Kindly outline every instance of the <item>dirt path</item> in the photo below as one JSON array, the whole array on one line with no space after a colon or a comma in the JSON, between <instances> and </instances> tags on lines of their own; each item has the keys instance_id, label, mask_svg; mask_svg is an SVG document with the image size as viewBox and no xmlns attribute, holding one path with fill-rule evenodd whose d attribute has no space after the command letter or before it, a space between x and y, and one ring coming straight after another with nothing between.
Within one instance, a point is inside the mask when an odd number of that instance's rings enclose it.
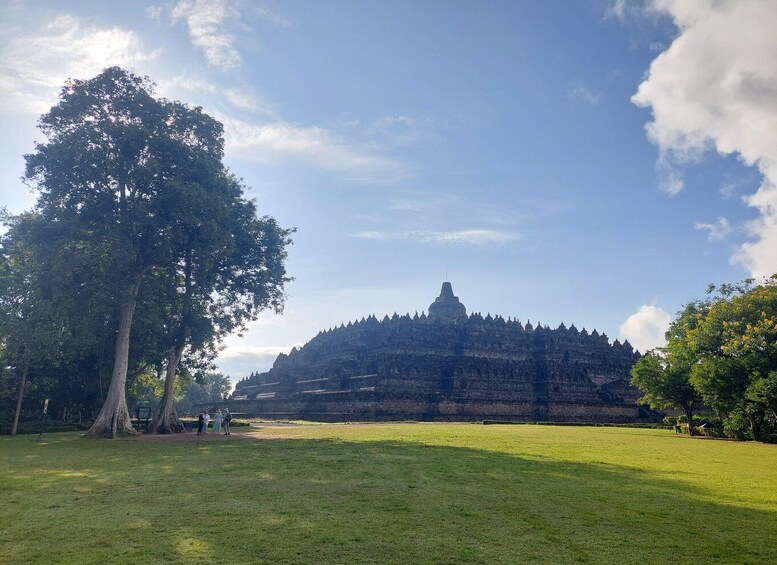
<instances>
[{"instance_id":1,"label":"dirt path","mask_svg":"<svg viewBox=\"0 0 777 565\"><path fill-rule=\"evenodd\" d=\"M291 427L295 425L264 425L261 427L243 428L239 428L239 431L234 431L227 435L210 432L204 435L199 435L195 432L188 432L173 434L141 434L132 438L128 438L129 441L138 441L150 443L176 444L181 443L204 443L230 441L237 441L249 439L260 440L289 439L290 436L275 434L269 435L264 433L262 428L267 427Z\"/></svg>"},{"instance_id":2,"label":"dirt path","mask_svg":"<svg viewBox=\"0 0 777 565\"><path fill-rule=\"evenodd\" d=\"M217 434L211 431L201 436L197 435L196 431L164 435L149 435L143 434L127 439L131 441L139 441L153 443L166 443L170 444L223 441L234 441L250 439L259 440L293 439L294 437L276 432L280 428L293 428L305 426L306 424L283 422L262 422L253 424L247 428L243 426L238 428L229 435ZM426 423L400 422L361 422L357 423L317 423L316 426L373 426L396 425L402 424L407 425L422 425ZM269 429L275 430L271 435L264 432Z\"/></svg>"}]
</instances>

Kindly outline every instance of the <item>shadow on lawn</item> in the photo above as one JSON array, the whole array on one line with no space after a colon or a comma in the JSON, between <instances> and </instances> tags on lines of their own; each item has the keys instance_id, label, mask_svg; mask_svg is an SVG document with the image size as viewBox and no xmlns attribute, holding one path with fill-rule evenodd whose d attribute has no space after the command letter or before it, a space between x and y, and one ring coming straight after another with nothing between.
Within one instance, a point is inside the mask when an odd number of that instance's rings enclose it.
<instances>
[{"instance_id":1,"label":"shadow on lawn","mask_svg":"<svg viewBox=\"0 0 777 565\"><path fill-rule=\"evenodd\" d=\"M120 458L113 448L104 460L89 460L108 448L98 441L84 452L82 441L57 443L56 458L36 468L8 462L1 484L11 497L0 523L0 562L114 562L371 563L624 563L639 562L754 563L777 562L777 514L750 508L678 481L661 479L638 470L616 466L527 459L496 452L395 442L349 442L325 440L281 440L260 442L211 442L202 446L122 444Z\"/></svg>"}]
</instances>

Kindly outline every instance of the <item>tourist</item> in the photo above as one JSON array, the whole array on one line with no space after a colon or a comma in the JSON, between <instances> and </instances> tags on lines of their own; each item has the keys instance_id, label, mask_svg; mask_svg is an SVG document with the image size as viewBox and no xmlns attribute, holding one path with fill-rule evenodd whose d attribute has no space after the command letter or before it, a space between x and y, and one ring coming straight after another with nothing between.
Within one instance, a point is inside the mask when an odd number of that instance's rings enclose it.
<instances>
[{"instance_id":1,"label":"tourist","mask_svg":"<svg viewBox=\"0 0 777 565\"><path fill-rule=\"evenodd\" d=\"M226 435L230 435L230 424L232 417L232 416L228 408L225 408L225 413L223 419L223 426L225 434Z\"/></svg>"},{"instance_id":2,"label":"tourist","mask_svg":"<svg viewBox=\"0 0 777 565\"><path fill-rule=\"evenodd\" d=\"M211 419L207 409L204 412L203 416L204 420L203 434L207 434L207 431L208 425Z\"/></svg>"},{"instance_id":3,"label":"tourist","mask_svg":"<svg viewBox=\"0 0 777 565\"><path fill-rule=\"evenodd\" d=\"M197 435L203 435L204 431L204 413L201 411L198 416L198 428Z\"/></svg>"},{"instance_id":4,"label":"tourist","mask_svg":"<svg viewBox=\"0 0 777 565\"><path fill-rule=\"evenodd\" d=\"M213 427L213 431L218 435L220 434L222 427L222 412L220 408L217 409L214 416Z\"/></svg>"}]
</instances>

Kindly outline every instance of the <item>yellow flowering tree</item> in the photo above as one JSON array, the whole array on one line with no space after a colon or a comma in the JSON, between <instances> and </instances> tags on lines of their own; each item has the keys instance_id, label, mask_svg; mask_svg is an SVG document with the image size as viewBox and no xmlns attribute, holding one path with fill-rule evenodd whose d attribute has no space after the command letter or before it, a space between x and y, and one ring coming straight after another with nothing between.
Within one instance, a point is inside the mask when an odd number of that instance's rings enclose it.
<instances>
[{"instance_id":1,"label":"yellow flowering tree","mask_svg":"<svg viewBox=\"0 0 777 565\"><path fill-rule=\"evenodd\" d=\"M755 439L762 439L777 428L777 274L759 283L750 280L738 285L728 285L715 289L717 296L708 301L706 311L699 316L697 325L687 332L685 338L688 347L695 352L698 359L692 370L691 381L702 394L706 404L720 413L726 420L730 431L740 435L746 426Z\"/></svg>"}]
</instances>

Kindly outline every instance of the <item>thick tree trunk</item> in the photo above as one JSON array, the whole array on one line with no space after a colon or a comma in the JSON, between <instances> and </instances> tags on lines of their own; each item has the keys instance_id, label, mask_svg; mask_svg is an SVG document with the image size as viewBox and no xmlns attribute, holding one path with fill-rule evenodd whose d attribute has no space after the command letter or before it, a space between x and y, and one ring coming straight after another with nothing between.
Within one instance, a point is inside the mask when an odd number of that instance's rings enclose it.
<instances>
[{"instance_id":1,"label":"thick tree trunk","mask_svg":"<svg viewBox=\"0 0 777 565\"><path fill-rule=\"evenodd\" d=\"M11 433L11 435L15 435L17 431L23 397L30 363L29 356L25 351L24 361L21 380L14 416Z\"/></svg>"},{"instance_id":2,"label":"thick tree trunk","mask_svg":"<svg viewBox=\"0 0 777 565\"><path fill-rule=\"evenodd\" d=\"M763 417L759 418L752 414L748 414L748 418L750 423L751 431L753 435L754 440L759 441L761 440L761 429L763 421Z\"/></svg>"},{"instance_id":3,"label":"thick tree trunk","mask_svg":"<svg viewBox=\"0 0 777 565\"><path fill-rule=\"evenodd\" d=\"M166 372L165 387L160 406L153 419L148 433L157 434L165 434L185 432L185 427L178 417L174 404L174 387L176 374L176 370L182 356L183 348L173 347L169 352Z\"/></svg>"},{"instance_id":4,"label":"thick tree trunk","mask_svg":"<svg viewBox=\"0 0 777 565\"><path fill-rule=\"evenodd\" d=\"M695 436L693 417L693 411L691 410L686 410L686 414L688 422L689 430L689 435L691 436Z\"/></svg>"},{"instance_id":5,"label":"thick tree trunk","mask_svg":"<svg viewBox=\"0 0 777 565\"><path fill-rule=\"evenodd\" d=\"M100 412L91 427L86 433L86 437L102 437L115 438L120 435L133 435L137 433L132 426L131 419L126 400L126 384L131 328L139 285L139 279L129 287L121 307L119 327L116 339L114 367L108 392Z\"/></svg>"}]
</instances>

